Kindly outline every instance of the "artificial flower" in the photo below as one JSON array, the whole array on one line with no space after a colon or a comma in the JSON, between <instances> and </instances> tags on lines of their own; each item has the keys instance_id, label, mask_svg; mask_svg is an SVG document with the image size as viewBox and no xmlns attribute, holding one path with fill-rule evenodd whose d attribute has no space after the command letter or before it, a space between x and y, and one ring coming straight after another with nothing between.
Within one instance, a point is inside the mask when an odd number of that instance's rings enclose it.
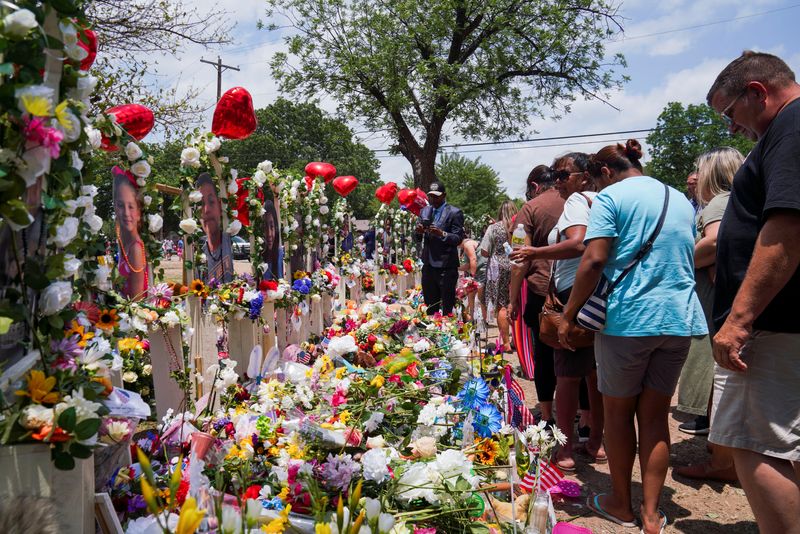
<instances>
[{"instance_id":1,"label":"artificial flower","mask_svg":"<svg viewBox=\"0 0 800 534\"><path fill-rule=\"evenodd\" d=\"M35 15L29 9L17 9L4 17L2 21L3 33L10 37L21 38L26 36L28 32L38 26Z\"/></svg>"},{"instance_id":2,"label":"artificial flower","mask_svg":"<svg viewBox=\"0 0 800 534\"><path fill-rule=\"evenodd\" d=\"M29 397L33 403L40 404L52 404L58 402L60 395L58 391L52 391L56 384L56 379L54 376L46 377L41 370L31 369L27 382L28 391L22 390L16 390L15 395Z\"/></svg>"},{"instance_id":3,"label":"artificial flower","mask_svg":"<svg viewBox=\"0 0 800 534\"><path fill-rule=\"evenodd\" d=\"M202 280L198 279L194 279L191 283L189 288L191 293L197 296L203 296L206 292L206 287Z\"/></svg>"},{"instance_id":4,"label":"artificial flower","mask_svg":"<svg viewBox=\"0 0 800 534\"><path fill-rule=\"evenodd\" d=\"M98 321L95 326L100 329L108 331L112 331L118 325L119 319L116 309L110 308L112 309L105 309L101 310Z\"/></svg>"},{"instance_id":5,"label":"artificial flower","mask_svg":"<svg viewBox=\"0 0 800 534\"><path fill-rule=\"evenodd\" d=\"M179 226L182 231L187 234L194 234L197 230L199 228L198 224L196 220L192 218L188 218L180 221Z\"/></svg>"},{"instance_id":6,"label":"artificial flower","mask_svg":"<svg viewBox=\"0 0 800 534\"><path fill-rule=\"evenodd\" d=\"M144 155L141 149L136 143L131 141L126 145L125 149L125 153L129 161L133 162L139 159Z\"/></svg>"},{"instance_id":7,"label":"artificial flower","mask_svg":"<svg viewBox=\"0 0 800 534\"><path fill-rule=\"evenodd\" d=\"M149 163L145 160L140 160L133 164L130 169L131 173L135 175L137 178L144 179L148 177L151 173L151 168ZM140 186L143 184L139 184Z\"/></svg>"},{"instance_id":8,"label":"artificial flower","mask_svg":"<svg viewBox=\"0 0 800 534\"><path fill-rule=\"evenodd\" d=\"M195 498L190 496L186 498L181 509L176 530L175 529L176 534L194 534L199 527L207 511L198 509L197 503Z\"/></svg>"},{"instance_id":9,"label":"artificial flower","mask_svg":"<svg viewBox=\"0 0 800 534\"><path fill-rule=\"evenodd\" d=\"M151 233L157 233L162 229L163 225L163 218L158 214L148 214L147 216L148 224L148 228Z\"/></svg>"},{"instance_id":10,"label":"artificial flower","mask_svg":"<svg viewBox=\"0 0 800 534\"><path fill-rule=\"evenodd\" d=\"M62 310L70 303L73 294L73 290L71 282L65 281L57 281L52 283L42 291L39 304L39 310L42 315L47 316L54 315Z\"/></svg>"},{"instance_id":11,"label":"artificial flower","mask_svg":"<svg viewBox=\"0 0 800 534\"><path fill-rule=\"evenodd\" d=\"M197 168L201 166L200 157L200 151L193 147L186 147L181 153L180 158L181 162L181 166L186 167Z\"/></svg>"}]
</instances>

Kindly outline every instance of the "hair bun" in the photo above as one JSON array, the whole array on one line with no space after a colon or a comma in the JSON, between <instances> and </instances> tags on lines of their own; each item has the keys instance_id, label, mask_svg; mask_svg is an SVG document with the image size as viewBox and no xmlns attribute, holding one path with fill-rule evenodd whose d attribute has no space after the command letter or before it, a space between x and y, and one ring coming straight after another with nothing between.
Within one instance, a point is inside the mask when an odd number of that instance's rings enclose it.
<instances>
[{"instance_id":1,"label":"hair bun","mask_svg":"<svg viewBox=\"0 0 800 534\"><path fill-rule=\"evenodd\" d=\"M641 144L635 139L628 139L625 146L625 154L631 162L638 161L642 158L643 154Z\"/></svg>"}]
</instances>

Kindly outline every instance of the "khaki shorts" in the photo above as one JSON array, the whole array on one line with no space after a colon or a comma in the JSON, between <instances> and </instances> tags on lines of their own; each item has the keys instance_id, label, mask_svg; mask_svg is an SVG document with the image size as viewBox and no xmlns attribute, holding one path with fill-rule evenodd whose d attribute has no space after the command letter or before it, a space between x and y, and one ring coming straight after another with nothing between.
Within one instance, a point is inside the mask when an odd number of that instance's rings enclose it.
<instances>
[{"instance_id":1,"label":"khaki shorts","mask_svg":"<svg viewBox=\"0 0 800 534\"><path fill-rule=\"evenodd\" d=\"M691 343L691 336L647 336L633 337L611 336L598 333L595 337L595 357L597 362L598 388L601 393L608 396L623 398L637 396L647 387L670 397L673 395Z\"/></svg>"},{"instance_id":2,"label":"khaki shorts","mask_svg":"<svg viewBox=\"0 0 800 534\"><path fill-rule=\"evenodd\" d=\"M800 462L800 334L792 334L756 331L740 355L749 368L744 372L732 372L716 366L714 380L714 397L709 441L720 445L749 450L769 456Z\"/></svg>"}]
</instances>

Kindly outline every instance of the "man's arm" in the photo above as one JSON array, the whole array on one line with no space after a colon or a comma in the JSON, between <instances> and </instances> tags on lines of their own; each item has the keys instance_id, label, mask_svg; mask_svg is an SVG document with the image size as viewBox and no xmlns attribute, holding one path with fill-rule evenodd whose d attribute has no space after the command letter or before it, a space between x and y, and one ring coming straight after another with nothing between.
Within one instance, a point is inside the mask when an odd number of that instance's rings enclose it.
<instances>
[{"instance_id":1,"label":"man's arm","mask_svg":"<svg viewBox=\"0 0 800 534\"><path fill-rule=\"evenodd\" d=\"M462 211L459 209L453 214L452 223L450 226L450 230L444 233L443 241L446 243L453 246L458 246L463 239L464 233L463 227L464 223L464 216Z\"/></svg>"},{"instance_id":2,"label":"man's arm","mask_svg":"<svg viewBox=\"0 0 800 534\"><path fill-rule=\"evenodd\" d=\"M797 237L800 233L800 212L793 210L775 210L768 217L758 236L752 257L742 284L734 300L730 314L721 328L714 338L714 358L720 366L733 371L746 371L747 365L740 359L740 351L747 342L752 331L753 323L796 272L800 263L800 248L796 244Z\"/></svg>"}]
</instances>

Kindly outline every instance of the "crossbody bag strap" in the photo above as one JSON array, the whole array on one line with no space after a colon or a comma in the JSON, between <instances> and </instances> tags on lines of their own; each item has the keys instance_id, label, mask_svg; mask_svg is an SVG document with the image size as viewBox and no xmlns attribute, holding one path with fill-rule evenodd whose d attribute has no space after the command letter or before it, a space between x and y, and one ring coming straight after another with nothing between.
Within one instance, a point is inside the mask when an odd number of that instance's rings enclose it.
<instances>
[{"instance_id":1,"label":"crossbody bag strap","mask_svg":"<svg viewBox=\"0 0 800 534\"><path fill-rule=\"evenodd\" d=\"M552 300L563 307L563 305L557 297L554 276L555 268L557 260L552 260L552 263L548 291ZM589 208L591 209L592 205L592 201L591 198L582 192L579 192L580 195L584 197L587 202ZM560 229L556 225L557 235L556 245L561 241L561 233Z\"/></svg>"},{"instance_id":2,"label":"crossbody bag strap","mask_svg":"<svg viewBox=\"0 0 800 534\"><path fill-rule=\"evenodd\" d=\"M643 245L631 262L626 266L622 272L607 288L604 292L604 296L608 296L613 290L622 280L644 257L652 248L654 242L661 230L668 210L669 202L669 189L667 185L663 183L665 194L662 210L656 226L650 237Z\"/></svg>"}]
</instances>

